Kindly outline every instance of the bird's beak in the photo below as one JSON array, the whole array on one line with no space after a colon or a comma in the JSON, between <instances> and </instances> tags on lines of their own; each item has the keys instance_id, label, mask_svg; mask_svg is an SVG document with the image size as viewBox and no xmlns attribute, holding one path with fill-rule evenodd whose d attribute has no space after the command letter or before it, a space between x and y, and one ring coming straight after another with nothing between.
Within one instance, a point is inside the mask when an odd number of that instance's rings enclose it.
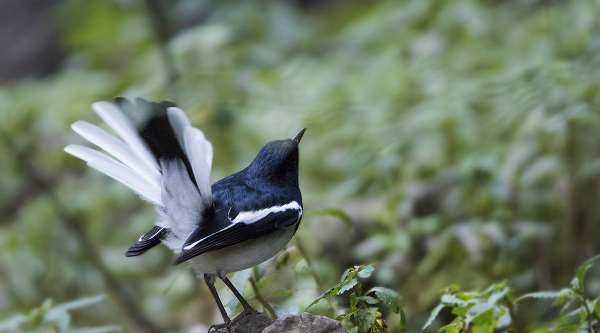
<instances>
[{"instance_id":1,"label":"bird's beak","mask_svg":"<svg viewBox=\"0 0 600 333\"><path fill-rule=\"evenodd\" d=\"M291 140L297 144L299 144L306 130L306 128L304 128Z\"/></svg>"}]
</instances>

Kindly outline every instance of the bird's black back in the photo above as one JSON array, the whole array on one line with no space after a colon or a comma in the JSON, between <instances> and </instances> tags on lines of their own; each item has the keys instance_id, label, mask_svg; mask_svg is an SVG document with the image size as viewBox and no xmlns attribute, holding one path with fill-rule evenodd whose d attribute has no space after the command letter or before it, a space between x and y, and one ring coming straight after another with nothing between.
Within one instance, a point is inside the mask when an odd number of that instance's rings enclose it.
<instances>
[{"instance_id":1,"label":"bird's black back","mask_svg":"<svg viewBox=\"0 0 600 333\"><path fill-rule=\"evenodd\" d=\"M207 236L224 228L230 225L232 220L241 212L246 211L253 211L284 204L295 201L302 205L301 193L298 187L293 185L289 186L276 185L258 181L250 177L246 168L240 171L218 181L212 185L213 203L212 208L208 210L201 223L196 234L200 237Z\"/></svg>"}]
</instances>

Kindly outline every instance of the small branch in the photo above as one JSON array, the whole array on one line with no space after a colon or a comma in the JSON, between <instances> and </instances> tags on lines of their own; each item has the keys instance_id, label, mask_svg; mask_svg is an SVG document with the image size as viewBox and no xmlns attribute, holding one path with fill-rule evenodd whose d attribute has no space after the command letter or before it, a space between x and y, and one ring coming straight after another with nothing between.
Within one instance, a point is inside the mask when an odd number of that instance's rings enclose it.
<instances>
[{"instance_id":1,"label":"small branch","mask_svg":"<svg viewBox=\"0 0 600 333\"><path fill-rule=\"evenodd\" d=\"M586 317L588 326L588 330L587 328L588 333L595 333L595 329L593 327L593 314L585 298L582 295L580 301L582 302L586 313Z\"/></svg>"},{"instance_id":2,"label":"small branch","mask_svg":"<svg viewBox=\"0 0 600 333\"><path fill-rule=\"evenodd\" d=\"M306 262L308 269L316 284L318 289L318 292L321 293L325 292L327 289L323 284L319 276L315 270L312 261L308 255L307 252L299 235L296 235L295 238L296 245L300 254ZM326 298L329 305L333 311L335 316L337 315L338 309L334 302L330 298Z\"/></svg>"},{"instance_id":3,"label":"small branch","mask_svg":"<svg viewBox=\"0 0 600 333\"><path fill-rule=\"evenodd\" d=\"M252 271L252 275L249 280L254 293L256 299L269 314L272 320L277 318L275 311L272 307L265 299L260 292L257 283L258 278L256 277L258 276L257 272L257 267L254 267Z\"/></svg>"}]
</instances>

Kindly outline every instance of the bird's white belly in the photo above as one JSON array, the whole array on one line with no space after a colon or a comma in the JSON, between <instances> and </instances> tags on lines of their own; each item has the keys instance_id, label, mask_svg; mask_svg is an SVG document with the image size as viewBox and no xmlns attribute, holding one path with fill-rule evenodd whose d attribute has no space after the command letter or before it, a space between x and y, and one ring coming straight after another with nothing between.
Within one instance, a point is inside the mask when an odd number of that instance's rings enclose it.
<instances>
[{"instance_id":1,"label":"bird's white belly","mask_svg":"<svg viewBox=\"0 0 600 333\"><path fill-rule=\"evenodd\" d=\"M243 242L239 244L202 254L191 259L191 263L197 274L210 273L208 274L225 273L239 271L255 266L271 258L278 252L283 249L295 233L296 225L293 225L285 229L263 237Z\"/></svg>"}]
</instances>

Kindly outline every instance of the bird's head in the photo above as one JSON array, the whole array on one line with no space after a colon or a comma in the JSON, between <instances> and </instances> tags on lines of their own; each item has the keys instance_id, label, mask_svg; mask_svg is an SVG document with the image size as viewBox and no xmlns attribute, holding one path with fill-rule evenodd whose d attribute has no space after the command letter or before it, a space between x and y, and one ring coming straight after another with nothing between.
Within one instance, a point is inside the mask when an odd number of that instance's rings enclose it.
<instances>
[{"instance_id":1,"label":"bird's head","mask_svg":"<svg viewBox=\"0 0 600 333\"><path fill-rule=\"evenodd\" d=\"M306 129L302 129L297 135L290 139L278 140L269 142L263 147L249 166L248 170L251 176L278 183L282 182L291 183L297 185L298 179L299 144Z\"/></svg>"}]
</instances>

